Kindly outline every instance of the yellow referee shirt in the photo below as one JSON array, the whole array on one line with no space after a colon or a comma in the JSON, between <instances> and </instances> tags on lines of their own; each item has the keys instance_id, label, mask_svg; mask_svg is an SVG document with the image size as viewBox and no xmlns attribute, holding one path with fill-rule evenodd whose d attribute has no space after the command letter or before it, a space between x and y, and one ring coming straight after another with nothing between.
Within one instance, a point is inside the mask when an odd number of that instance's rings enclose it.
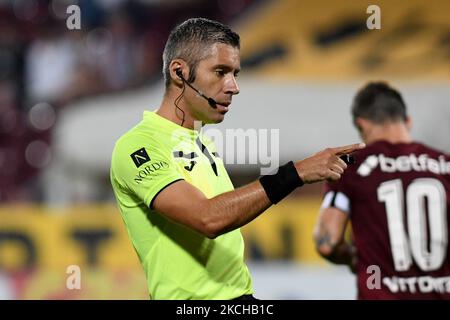
<instances>
[{"instance_id":1,"label":"yellow referee shirt","mask_svg":"<svg viewBox=\"0 0 450 320\"><path fill-rule=\"evenodd\" d=\"M193 185L210 198L228 191L233 190L233 186L212 141L203 136L197 131L182 127L152 112L146 111L142 121L118 140L113 151L110 176L117 202L129 236L146 273L150 296L155 299L230 299L253 292L249 271L243 260L244 244L240 230L234 230L211 240L186 227L176 224L152 209L152 202L158 193L170 184L182 179Z\"/></svg>"}]
</instances>

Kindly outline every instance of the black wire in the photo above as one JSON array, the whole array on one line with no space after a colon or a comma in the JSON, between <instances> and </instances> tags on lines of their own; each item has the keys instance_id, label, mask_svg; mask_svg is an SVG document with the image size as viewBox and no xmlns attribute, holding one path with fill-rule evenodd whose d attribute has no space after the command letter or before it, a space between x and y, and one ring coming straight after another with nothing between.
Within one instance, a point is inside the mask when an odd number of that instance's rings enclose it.
<instances>
[{"instance_id":1,"label":"black wire","mask_svg":"<svg viewBox=\"0 0 450 320\"><path fill-rule=\"evenodd\" d=\"M175 99L174 103L176 108L180 110L182 113L183 114L182 119L181 126L183 126L185 119L185 113L178 105L184 93L185 89L185 84L183 80L183 87L182 91L179 96Z\"/></svg>"}]
</instances>

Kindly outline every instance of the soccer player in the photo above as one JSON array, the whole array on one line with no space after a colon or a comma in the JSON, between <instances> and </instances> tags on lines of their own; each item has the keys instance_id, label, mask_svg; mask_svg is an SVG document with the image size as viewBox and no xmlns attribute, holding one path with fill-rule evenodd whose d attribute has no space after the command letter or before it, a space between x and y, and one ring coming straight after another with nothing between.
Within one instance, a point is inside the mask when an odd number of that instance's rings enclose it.
<instances>
[{"instance_id":1,"label":"soccer player","mask_svg":"<svg viewBox=\"0 0 450 320\"><path fill-rule=\"evenodd\" d=\"M361 144L327 149L296 163L291 162L279 168L277 174L265 176L235 191L213 142L202 135L195 121L205 124L222 122L229 109L233 96L240 93L236 78L240 70L240 37L228 27L220 23L202 18L188 19L171 31L163 54L165 86L165 93L161 104L156 112L144 111L143 120L118 140L113 151L110 177L119 208L130 238L145 271L151 299L252 299L253 289L249 271L243 259L244 243L239 228L246 224L301 185L326 179L337 180L347 166L338 156L350 153L365 146Z\"/></svg>"},{"instance_id":2,"label":"soccer player","mask_svg":"<svg viewBox=\"0 0 450 320\"><path fill-rule=\"evenodd\" d=\"M325 195L315 231L315 241L318 252L329 261L340 264L347 264L357 270L358 299L450 299L450 261L448 241L450 198L450 157L446 154L412 140L410 135L411 121L407 115L406 106L399 92L384 83L370 83L360 90L354 99L352 110L354 123L367 147L354 155L356 165L350 167L337 182L327 183ZM353 241L348 241L344 235L348 221L351 221Z\"/></svg>"}]
</instances>

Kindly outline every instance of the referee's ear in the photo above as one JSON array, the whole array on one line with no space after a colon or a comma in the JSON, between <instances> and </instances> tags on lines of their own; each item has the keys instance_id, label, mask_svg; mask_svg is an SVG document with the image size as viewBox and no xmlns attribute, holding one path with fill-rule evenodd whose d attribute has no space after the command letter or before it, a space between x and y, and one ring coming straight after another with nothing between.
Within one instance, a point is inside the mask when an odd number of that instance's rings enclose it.
<instances>
[{"instance_id":1,"label":"referee's ear","mask_svg":"<svg viewBox=\"0 0 450 320\"><path fill-rule=\"evenodd\" d=\"M173 83L174 83L176 87L180 88L183 86L183 82L179 75L177 74L177 70L181 70L181 73L185 80L186 78L186 73L188 69L185 62L181 59L175 59L173 60L172 60L169 66L170 74L172 82Z\"/></svg>"}]
</instances>

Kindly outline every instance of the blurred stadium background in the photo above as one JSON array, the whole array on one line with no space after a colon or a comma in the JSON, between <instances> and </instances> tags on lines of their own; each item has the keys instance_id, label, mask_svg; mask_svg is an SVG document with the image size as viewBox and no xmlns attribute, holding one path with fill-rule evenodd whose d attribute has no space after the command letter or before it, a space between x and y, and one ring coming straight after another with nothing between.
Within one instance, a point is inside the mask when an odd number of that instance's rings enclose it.
<instances>
[{"instance_id":1,"label":"blurred stadium background","mask_svg":"<svg viewBox=\"0 0 450 320\"><path fill-rule=\"evenodd\" d=\"M171 27L189 17L203 16L228 23L242 35L242 71L239 80L241 94L235 98L232 109L219 129L280 129L280 162L301 158L325 147L342 145L360 141L351 123L349 108L354 92L368 80L387 80L402 91L414 121L413 135L416 139L450 152L450 2L446 0L373 1L305 0L54 0L0 0L0 299L148 299L145 279L115 204L109 181L109 163L114 140L140 120L143 111L156 109L163 93L161 52ZM355 299L355 279L347 269L333 266L321 260L314 251L312 232L320 202L321 184L299 189L285 201L242 229L247 245L246 255L253 275L256 296L263 299ZM239 186L258 177L258 165L233 165L228 166L235 186ZM81 30L68 30L66 7L75 3L81 7ZM375 4L381 8L381 30L367 30L367 6ZM66 268L77 264L81 269L81 290L68 290ZM249 157L256 156L254 146L248 146L242 151Z\"/></svg>"}]
</instances>

